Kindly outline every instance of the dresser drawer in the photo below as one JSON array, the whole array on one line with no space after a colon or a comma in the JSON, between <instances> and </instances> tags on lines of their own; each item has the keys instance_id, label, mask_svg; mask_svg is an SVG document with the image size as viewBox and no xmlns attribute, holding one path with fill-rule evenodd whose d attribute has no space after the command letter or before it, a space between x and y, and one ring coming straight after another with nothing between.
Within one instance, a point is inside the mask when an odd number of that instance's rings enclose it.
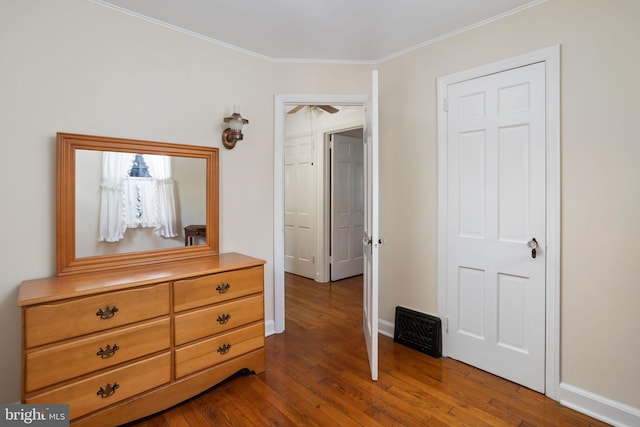
<instances>
[{"instance_id":1,"label":"dresser drawer","mask_svg":"<svg viewBox=\"0 0 640 427\"><path fill-rule=\"evenodd\" d=\"M134 326L121 328L116 331L103 333L84 338L80 338L40 350L29 352L25 355L26 371L25 390L28 392L98 370L110 367L139 357L170 348L170 322L169 317L161 320Z\"/></svg>"},{"instance_id":2,"label":"dresser drawer","mask_svg":"<svg viewBox=\"0 0 640 427\"><path fill-rule=\"evenodd\" d=\"M26 308L24 316L26 348L31 348L36 346L116 327L143 320L169 314L169 287L168 283L107 293L54 303L44 304Z\"/></svg>"},{"instance_id":3,"label":"dresser drawer","mask_svg":"<svg viewBox=\"0 0 640 427\"><path fill-rule=\"evenodd\" d=\"M188 309L220 302L256 293L263 292L263 266L250 268L214 274L191 279L176 281L174 284L174 309L176 312Z\"/></svg>"},{"instance_id":4,"label":"dresser drawer","mask_svg":"<svg viewBox=\"0 0 640 427\"><path fill-rule=\"evenodd\" d=\"M264 307L262 294L257 295L244 298L198 310L176 315L175 320L175 342L177 346L197 339L229 330L253 322L263 319L263 313Z\"/></svg>"},{"instance_id":5,"label":"dresser drawer","mask_svg":"<svg viewBox=\"0 0 640 427\"><path fill-rule=\"evenodd\" d=\"M72 420L88 413L105 407L166 383L170 382L170 369L171 357L169 351L167 353L139 362L126 365L120 368L63 386L41 394L26 398L26 404L70 404L70 416ZM116 384L115 390L109 391Z\"/></svg>"},{"instance_id":6,"label":"dresser drawer","mask_svg":"<svg viewBox=\"0 0 640 427\"><path fill-rule=\"evenodd\" d=\"M176 378L180 378L190 374L207 368L262 347L264 346L264 325L262 322L257 324L215 336L215 337L193 344L188 345L176 350L175 358L176 370Z\"/></svg>"}]
</instances>

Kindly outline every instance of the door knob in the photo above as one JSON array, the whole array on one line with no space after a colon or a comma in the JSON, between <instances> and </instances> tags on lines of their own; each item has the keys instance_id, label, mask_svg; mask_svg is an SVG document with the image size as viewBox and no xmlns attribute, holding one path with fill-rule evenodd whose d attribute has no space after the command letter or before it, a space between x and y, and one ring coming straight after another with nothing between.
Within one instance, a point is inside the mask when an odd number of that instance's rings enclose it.
<instances>
[{"instance_id":1,"label":"door knob","mask_svg":"<svg viewBox=\"0 0 640 427\"><path fill-rule=\"evenodd\" d=\"M527 245L531 250L531 252L532 258L536 258L536 248L538 248L538 243L536 239L534 238L532 238L527 244Z\"/></svg>"},{"instance_id":2,"label":"door knob","mask_svg":"<svg viewBox=\"0 0 640 427\"><path fill-rule=\"evenodd\" d=\"M363 245L371 245L372 243L372 237L370 236L365 232L364 234L363 241Z\"/></svg>"}]
</instances>

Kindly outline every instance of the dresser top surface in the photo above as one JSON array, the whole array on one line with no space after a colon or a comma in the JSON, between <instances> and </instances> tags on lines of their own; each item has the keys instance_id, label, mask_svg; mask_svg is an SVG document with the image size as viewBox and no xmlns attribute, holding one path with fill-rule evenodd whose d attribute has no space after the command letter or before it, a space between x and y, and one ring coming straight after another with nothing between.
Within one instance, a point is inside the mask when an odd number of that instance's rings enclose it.
<instances>
[{"instance_id":1,"label":"dresser top surface","mask_svg":"<svg viewBox=\"0 0 640 427\"><path fill-rule=\"evenodd\" d=\"M103 271L63 276L56 276L25 281L21 283L17 306L24 306L110 291L161 282L179 280L185 278L263 265L265 261L237 253L228 253L207 257L170 262L145 266L127 267L115 270Z\"/></svg>"}]
</instances>

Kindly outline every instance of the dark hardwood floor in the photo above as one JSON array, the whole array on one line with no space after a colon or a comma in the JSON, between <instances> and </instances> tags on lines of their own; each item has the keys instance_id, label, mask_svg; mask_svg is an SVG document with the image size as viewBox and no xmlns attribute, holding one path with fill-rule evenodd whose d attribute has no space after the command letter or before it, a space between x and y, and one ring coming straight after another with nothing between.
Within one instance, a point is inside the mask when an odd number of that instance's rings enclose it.
<instances>
[{"instance_id":1,"label":"dark hardwood floor","mask_svg":"<svg viewBox=\"0 0 640 427\"><path fill-rule=\"evenodd\" d=\"M362 330L362 276L328 284L318 284L294 275L286 274L286 333L266 337L266 373L234 378L194 398L163 412L131 424L132 426L451 426L607 426L601 422L567 408L541 394L448 358L435 359L394 342L388 337L380 336L380 369L378 382L371 382Z\"/></svg>"}]
</instances>

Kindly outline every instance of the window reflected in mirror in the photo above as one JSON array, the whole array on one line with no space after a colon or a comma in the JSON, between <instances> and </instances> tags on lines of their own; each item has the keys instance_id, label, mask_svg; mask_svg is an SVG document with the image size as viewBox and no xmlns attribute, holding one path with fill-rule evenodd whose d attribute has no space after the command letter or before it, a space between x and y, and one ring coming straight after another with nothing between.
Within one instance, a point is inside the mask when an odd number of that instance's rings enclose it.
<instances>
[{"instance_id":1,"label":"window reflected in mirror","mask_svg":"<svg viewBox=\"0 0 640 427\"><path fill-rule=\"evenodd\" d=\"M80 258L104 255L146 251L184 246L186 241L185 228L195 224L206 224L206 176L207 166L206 159L136 153L112 152L78 149L76 153L76 202L75 206L76 228L76 257ZM206 244L206 239L189 239L190 244Z\"/></svg>"}]
</instances>

